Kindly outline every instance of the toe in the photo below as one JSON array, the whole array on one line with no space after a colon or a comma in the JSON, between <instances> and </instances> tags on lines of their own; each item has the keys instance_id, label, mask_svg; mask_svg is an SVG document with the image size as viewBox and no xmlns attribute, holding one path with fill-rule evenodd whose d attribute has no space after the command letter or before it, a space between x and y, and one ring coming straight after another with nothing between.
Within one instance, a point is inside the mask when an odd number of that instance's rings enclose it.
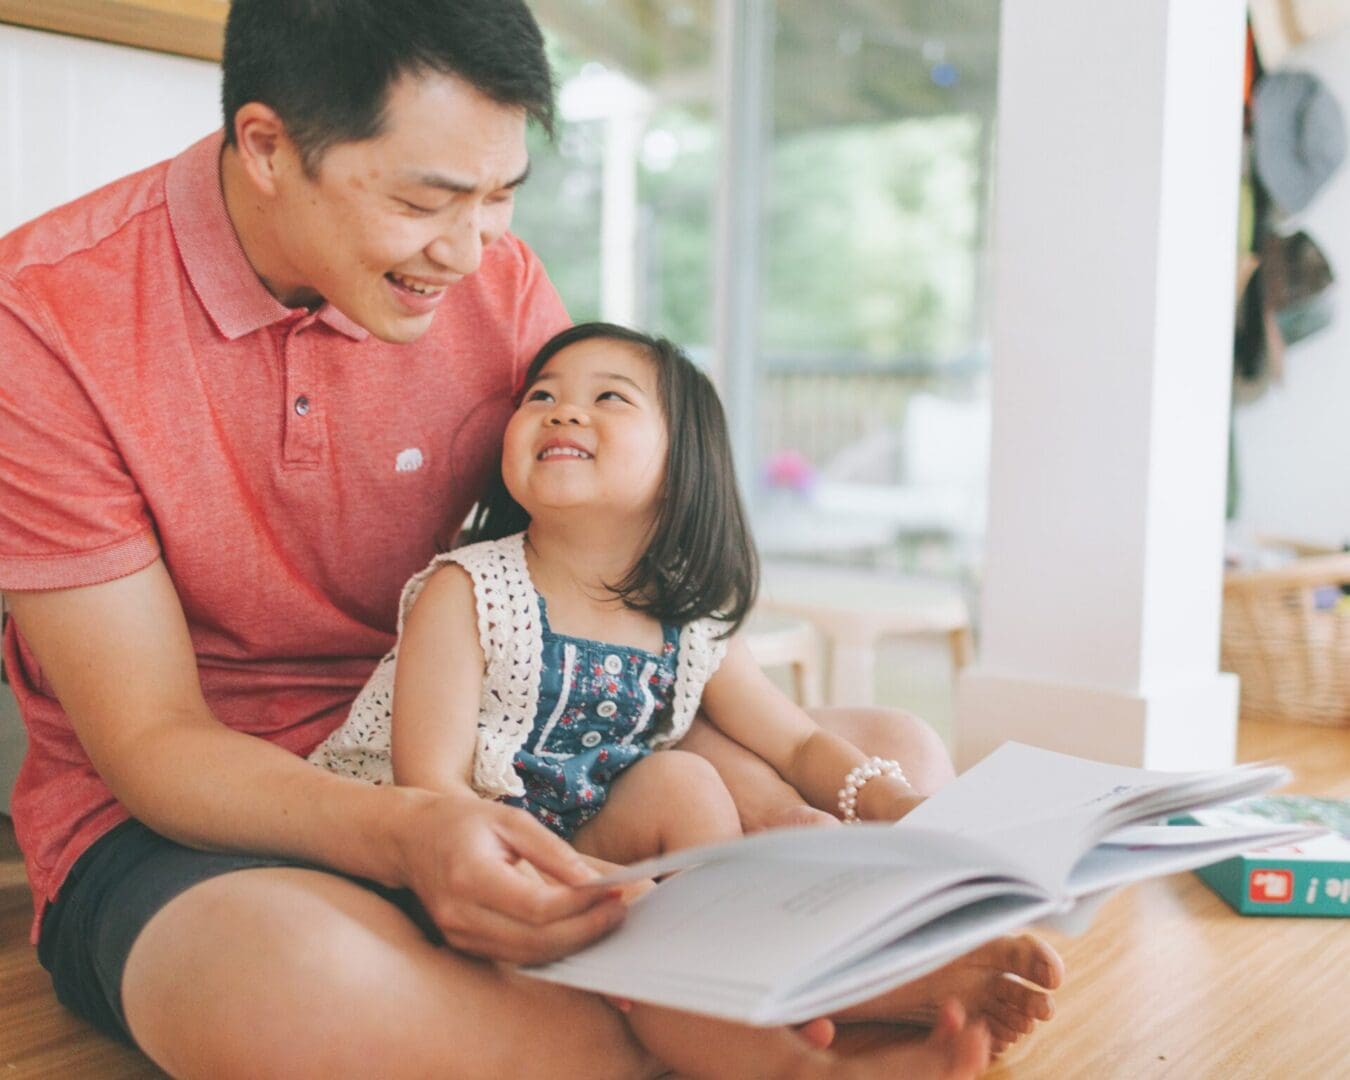
<instances>
[{"instance_id":1,"label":"toe","mask_svg":"<svg viewBox=\"0 0 1350 1080\"><path fill-rule=\"evenodd\" d=\"M1009 940L1004 966L1005 970L1047 989L1055 989L1061 985L1064 975L1064 964L1058 953L1046 942L1032 934L1023 934Z\"/></svg>"},{"instance_id":2,"label":"toe","mask_svg":"<svg viewBox=\"0 0 1350 1080\"><path fill-rule=\"evenodd\" d=\"M1034 1018L1021 1010L999 1003L994 1003L985 1009L983 1015L987 1018L998 1021L1003 1028L1017 1037L1029 1034L1034 1028L1036 1022Z\"/></svg>"},{"instance_id":3,"label":"toe","mask_svg":"<svg viewBox=\"0 0 1350 1080\"><path fill-rule=\"evenodd\" d=\"M1001 1053L1014 1044L1022 1037L1022 1033L1014 1030L993 1015L985 1014L982 1018L990 1033L992 1051L997 1054Z\"/></svg>"},{"instance_id":4,"label":"toe","mask_svg":"<svg viewBox=\"0 0 1350 1080\"><path fill-rule=\"evenodd\" d=\"M995 1001L1021 1012L1036 1020L1050 1020L1054 1014L1053 998L1050 994L1039 988L1029 986L1010 978L1001 978L994 983L993 996Z\"/></svg>"}]
</instances>

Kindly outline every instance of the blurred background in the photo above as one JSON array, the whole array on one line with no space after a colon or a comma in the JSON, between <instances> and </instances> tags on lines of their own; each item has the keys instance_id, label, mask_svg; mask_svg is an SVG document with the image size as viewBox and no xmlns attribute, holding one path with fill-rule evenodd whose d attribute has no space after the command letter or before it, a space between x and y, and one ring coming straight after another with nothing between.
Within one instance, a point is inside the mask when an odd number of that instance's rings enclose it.
<instances>
[{"instance_id":1,"label":"blurred background","mask_svg":"<svg viewBox=\"0 0 1350 1080\"><path fill-rule=\"evenodd\" d=\"M990 418L991 218L1000 3L981 0L532 0L558 76L560 120L556 141L530 132L534 175L522 191L514 229L538 252L575 319L605 318L664 333L683 346L718 379L734 433L740 474L766 564L766 595L783 611L807 614L818 630L824 699L881 702L914 710L948 730L953 669L966 654L982 574ZM0 231L179 150L219 124L217 51L227 0L199 0L194 5L66 0L59 6L0 0ZM1350 398L1350 329L1335 313L1336 286L1323 282L1316 330L1236 388L1230 512L1248 533L1297 538L1331 551L1350 539L1350 489L1338 477L1350 440L1340 404ZM1350 4L1343 0L1252 0L1262 67L1314 71L1334 99L1350 96ZM1343 169L1326 176L1312 205L1272 219L1276 233L1309 232L1334 270L1350 256L1350 184ZM0 691L0 792L22 737Z\"/></svg>"}]
</instances>

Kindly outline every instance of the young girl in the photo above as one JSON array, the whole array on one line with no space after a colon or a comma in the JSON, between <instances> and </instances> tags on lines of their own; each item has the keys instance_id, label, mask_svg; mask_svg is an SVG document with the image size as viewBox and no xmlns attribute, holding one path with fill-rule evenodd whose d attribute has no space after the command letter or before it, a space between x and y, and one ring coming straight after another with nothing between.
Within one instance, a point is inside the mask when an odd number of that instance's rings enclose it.
<instances>
[{"instance_id":1,"label":"young girl","mask_svg":"<svg viewBox=\"0 0 1350 1080\"><path fill-rule=\"evenodd\" d=\"M345 722L311 758L349 776L445 791L468 790L518 806L593 858L617 864L740 834L737 808L707 760L674 748L699 709L724 733L767 761L810 803L847 821L899 818L918 801L898 763L872 758L817 725L763 674L736 633L755 599L757 562L736 487L724 417L712 384L671 343L607 324L585 324L562 332L543 347L526 372L523 397L505 432L500 480L475 517L470 545L437 557L407 584L400 603L398 644L375 671ZM810 1025L800 1034L747 1029L639 1005L627 1012L631 1027L652 1053L680 1071L743 1074L781 1060L784 1068L835 1067L814 1044L829 1042L829 1022ZM982 1025L966 1025L956 1009L946 1014L923 1053L971 1074L987 1057L988 1035Z\"/></svg>"}]
</instances>

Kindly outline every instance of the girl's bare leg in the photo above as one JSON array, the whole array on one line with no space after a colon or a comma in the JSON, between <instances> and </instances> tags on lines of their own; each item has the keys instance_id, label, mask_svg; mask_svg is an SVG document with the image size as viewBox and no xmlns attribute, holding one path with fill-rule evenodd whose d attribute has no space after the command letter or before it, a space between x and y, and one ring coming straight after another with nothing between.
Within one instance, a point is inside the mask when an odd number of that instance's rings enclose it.
<instances>
[{"instance_id":1,"label":"girl's bare leg","mask_svg":"<svg viewBox=\"0 0 1350 1080\"><path fill-rule=\"evenodd\" d=\"M652 753L625 770L612 787L602 812L575 833L573 844L582 854L625 865L670 851L731 839L742 834L737 808L716 770L702 757L679 749Z\"/></svg>"},{"instance_id":2,"label":"girl's bare leg","mask_svg":"<svg viewBox=\"0 0 1350 1080\"><path fill-rule=\"evenodd\" d=\"M131 950L123 982L123 1001L130 1028L143 1051L176 1077L394 1078L440 1076L473 1077L534 1076L639 1077L657 1075L661 1070L636 1042L618 1014L595 996L529 979L430 943L400 910L364 888L335 875L295 868L256 868L205 880L174 899L148 923Z\"/></svg>"}]
</instances>

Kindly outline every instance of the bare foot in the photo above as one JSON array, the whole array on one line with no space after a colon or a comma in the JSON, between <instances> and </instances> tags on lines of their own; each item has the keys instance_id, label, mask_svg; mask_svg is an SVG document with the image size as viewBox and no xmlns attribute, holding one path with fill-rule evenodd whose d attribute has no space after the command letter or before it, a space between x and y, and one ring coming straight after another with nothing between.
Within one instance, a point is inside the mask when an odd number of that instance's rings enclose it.
<instances>
[{"instance_id":1,"label":"bare foot","mask_svg":"<svg viewBox=\"0 0 1350 1080\"><path fill-rule=\"evenodd\" d=\"M937 1011L933 1029L922 1042L900 1044L832 1063L828 1077L904 1077L908 1080L968 1080L984 1072L990 1060L991 1036L984 1022L967 1020L965 1010L955 1000L944 1003Z\"/></svg>"},{"instance_id":2,"label":"bare foot","mask_svg":"<svg viewBox=\"0 0 1350 1080\"><path fill-rule=\"evenodd\" d=\"M938 1017L938 1003L954 998L975 1020L982 1020L989 1026L992 1053L1000 1054L1032 1030L1036 1022L1050 1019L1055 1011L1050 991L1060 986L1064 976L1063 962L1053 948L1034 935L1026 934L994 940L940 969L840 1014L835 1019L883 1021L933 1025Z\"/></svg>"},{"instance_id":3,"label":"bare foot","mask_svg":"<svg viewBox=\"0 0 1350 1080\"><path fill-rule=\"evenodd\" d=\"M827 1018L817 1018L796 1027L796 1031L812 1048L820 1050L826 1049L833 1043L836 1033L836 1027L833 1021Z\"/></svg>"}]
</instances>

